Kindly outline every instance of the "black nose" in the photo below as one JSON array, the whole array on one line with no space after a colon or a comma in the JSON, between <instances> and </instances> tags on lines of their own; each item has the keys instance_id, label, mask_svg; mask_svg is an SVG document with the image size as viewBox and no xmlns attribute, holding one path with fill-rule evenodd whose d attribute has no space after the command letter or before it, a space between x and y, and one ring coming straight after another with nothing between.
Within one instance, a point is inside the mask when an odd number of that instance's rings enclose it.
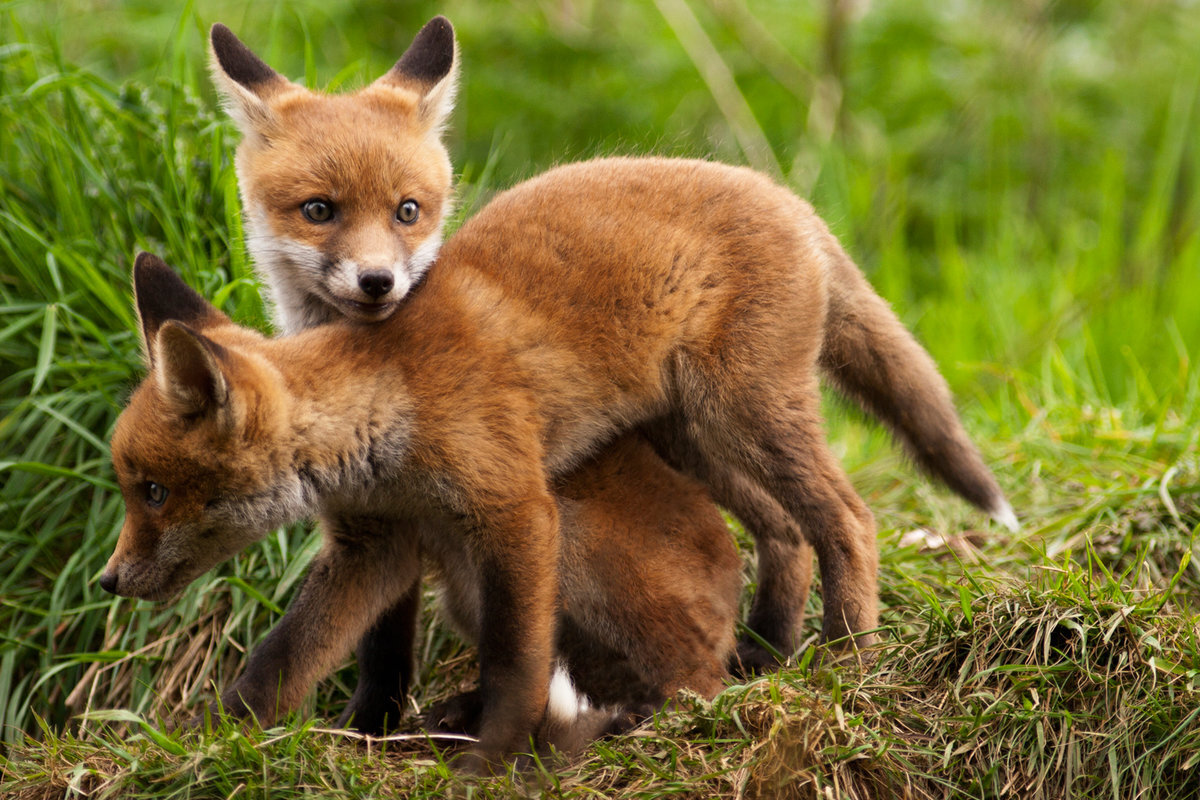
<instances>
[{"instance_id":1,"label":"black nose","mask_svg":"<svg viewBox=\"0 0 1200 800\"><path fill-rule=\"evenodd\" d=\"M118 583L118 575L114 572L105 572L100 576L99 583L101 587L107 592L115 594Z\"/></svg>"},{"instance_id":2,"label":"black nose","mask_svg":"<svg viewBox=\"0 0 1200 800\"><path fill-rule=\"evenodd\" d=\"M361 290L370 297L377 299L389 293L395 284L392 272L388 270L370 270L360 274L358 279Z\"/></svg>"}]
</instances>

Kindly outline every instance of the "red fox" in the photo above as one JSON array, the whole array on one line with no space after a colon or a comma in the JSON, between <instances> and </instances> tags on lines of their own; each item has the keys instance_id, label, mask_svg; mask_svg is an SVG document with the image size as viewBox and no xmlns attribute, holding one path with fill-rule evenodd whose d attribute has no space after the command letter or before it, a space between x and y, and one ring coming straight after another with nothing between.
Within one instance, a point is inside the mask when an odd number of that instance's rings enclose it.
<instances>
[{"instance_id":1,"label":"red fox","mask_svg":"<svg viewBox=\"0 0 1200 800\"><path fill-rule=\"evenodd\" d=\"M419 281L440 244L443 221L451 196L449 157L440 136L453 103L458 62L452 25L438 16L421 29L408 49L388 73L354 95L330 96L290 83L264 63L224 26L214 25L211 34L213 76L244 136L235 157L250 249L274 303L276 321L283 330L292 332L344 317L367 321L385 320ZM789 656L801 643L803 612L811 579L811 552L794 522L770 496L734 474L720 471L703 476L707 483L721 482L722 502L753 532L757 543L760 579L747 625L775 651ZM359 728L373 733L400 708L391 700L409 684L411 647L403 642L414 621L416 597L406 597L374 627L359 647L360 681L345 715ZM777 663L755 636L745 636L731 665L740 672L765 669ZM660 454L677 460L687 454L666 452L672 446L664 429L657 436ZM623 525L637 525L640 508L630 510ZM625 468L632 482L642 481L632 463ZM678 501L668 494L657 501L667 506ZM696 461L687 468L694 472L703 466Z\"/></svg>"},{"instance_id":2,"label":"red fox","mask_svg":"<svg viewBox=\"0 0 1200 800\"><path fill-rule=\"evenodd\" d=\"M277 299L277 315L287 331L344 316L376 322L395 312L415 283L407 254L435 251L450 191L448 156L439 136L450 109L458 70L452 26L439 17L425 26L391 72L358 93L333 97L296 86L272 70L222 26L212 29L213 74L245 138L238 147L237 168L253 253ZM831 381L890 426L922 467L1011 529L1016 518L960 426L947 390L930 359L902 328L820 224L810 225L811 209L790 197L814 232L814 248L828 250L833 281L818 365ZM811 554L794 518L760 484L724 464L696 456L677 419L643 429L672 465L697 475L756 538L759 583L747 625L777 651L790 655L800 643L802 614L811 572ZM619 180L602 187L615 205L585 221L565 219L577 211L567 204L559 211L563 222L588 250L606 246L614 225L625 224L630 238L653 237L656 220L690 204L661 192L643 220L621 211L625 188ZM753 224L753 206L728 202L729 218L711 220L722 247L740 223ZM775 660L749 636L739 644L739 661L752 669L771 665ZM610 319L563 316L561 324L608 326ZM653 170L692 170L686 163L673 168L654 162ZM520 234L545 240L548 232L534 229ZM710 229L698 226L685 235L707 236ZM672 180L683 191L693 191L688 180ZM437 270L457 269L454 263L438 262ZM554 291L548 276L539 293ZM408 270L391 281L379 275ZM418 216L402 220L402 206Z\"/></svg>"},{"instance_id":3,"label":"red fox","mask_svg":"<svg viewBox=\"0 0 1200 800\"><path fill-rule=\"evenodd\" d=\"M213 74L230 110L246 134L237 156L250 247L274 304L278 326L291 332L343 317L373 322L387 317L423 275L440 246L443 221L451 202L449 157L439 137L454 98L457 64L453 27L439 16L425 25L391 71L353 96L331 97L307 91L280 78L221 24L211 30ZM587 583L594 607L587 618L604 636L566 616L564 622L573 632L567 660L572 676L592 702L620 708L648 708L683 686L711 696L718 689L712 660L730 632L728 587L741 583L728 536L709 497L684 476L672 473L645 445L625 437L555 487L561 508L587 523L564 529L568 550L593 554L594 560L568 555L564 590ZM359 682L341 720L360 730L379 734L400 716L411 677L413 636L420 584L377 622L358 646ZM287 177L304 198L298 213L309 223L327 222L329 229L352 213L357 224L340 226L341 233L319 241L279 235L279 220L297 214L295 206L281 207L273 176L280 174L278 159L303 142L308 167ZM344 118L353 120L354 135L329 139L321 132ZM463 575L457 590L442 592L452 610L469 580ZM365 170L338 174L344 162L362 159ZM608 600L627 592L645 602L627 604ZM347 530L354 520L330 519L334 529ZM610 577L613 583L582 581L583 574ZM803 575L798 603L802 608L809 578ZM623 663L633 660L648 662L633 673ZM611 652L619 630L620 651Z\"/></svg>"},{"instance_id":4,"label":"red fox","mask_svg":"<svg viewBox=\"0 0 1200 800\"><path fill-rule=\"evenodd\" d=\"M444 219L452 204L450 159L440 137L456 96L457 57L453 29L444 17L435 17L420 32L392 69L370 85L351 95L318 94L288 81L265 64L222 24L212 26L212 75L244 137L235 156L250 251L266 279L276 318L287 333L344 316L374 322L389 315L435 260L441 243ZM281 225L290 228L295 218L332 236L280 236ZM388 205L382 215L376 201Z\"/></svg>"},{"instance_id":5,"label":"red fox","mask_svg":"<svg viewBox=\"0 0 1200 800\"><path fill-rule=\"evenodd\" d=\"M329 324L275 341L233 326L195 294L169 292L161 313L142 315L163 322L145 331L152 375L132 397L114 432L111 452L127 506L126 522L102 580L104 587L129 596L166 596L275 525L321 510L368 519L431 520L463 541L480 586L479 635L482 710L476 759L498 759L521 748L545 710L557 619L559 511L550 487L615 436L639 428L706 482L720 500L730 486L752 486L786 511L818 554L824 598L823 641L869 644L877 615L874 520L823 441L817 368L893 425L922 464L994 515L1012 515L1005 499L964 433L934 363L875 293L808 205L758 172L700 161L607 159L558 168L499 195L442 247L438 262L399 312L376 324ZM224 697L229 707L273 719L275 694L287 709L398 599L411 580L413 552L399 540L332 530L300 597ZM311 623L298 608L323 615L319 632ZM760 543L794 553L795 540ZM760 536L796 531L788 527L755 532Z\"/></svg>"},{"instance_id":6,"label":"red fox","mask_svg":"<svg viewBox=\"0 0 1200 800\"><path fill-rule=\"evenodd\" d=\"M226 711L254 714L265 726L300 699L309 683L332 666L346 641L365 630L394 597L411 595L418 578L418 550L434 573L451 621L470 640L479 641L487 599L479 577L479 558L455 525L447 536L428 524L407 526L410 538L396 535L394 502L377 506L370 498L388 490L368 475L377 468L389 472L386 454L359 452L353 439L378 421L308 409L300 420L292 418L304 401L287 394L287 385L260 384L252 366L244 385L235 373L221 376L226 400L241 396L231 429L211 428L201 419L157 419L156 430L134 432L135 457L120 443L115 462L142 476L162 473L166 464L156 462L174 446L155 437L182 421L188 442L168 459L186 470L233 445L228 471L207 469L171 483L139 483L127 499L127 528L100 582L107 591L166 600L196 576L266 532L270 517L287 518L323 495L322 509L339 523L324 525L325 548L286 618L253 654L245 675L221 697ZM683 687L712 698L724 684L741 586L740 562L723 519L700 484L670 469L637 436L625 436L554 485L560 526L554 687L534 741L572 752L597 735L651 712ZM159 390L189 392L175 381L174 368L188 369L169 342L175 327L218 351L222 340L256 363L273 352L272 341L236 326L205 302L158 259L142 253L135 264L133 283L151 380ZM476 734L479 697L469 694L442 705L430 726ZM328 400L372 391L387 408L383 385L365 381L324 389ZM159 528L140 511L169 508L168 500L183 512ZM360 706L365 714L380 714L399 706L393 697ZM307 484L336 460L347 472ZM541 562L509 566L554 574L553 566ZM370 401L346 404L369 414L382 410ZM299 475L266 466L282 457ZM247 478L262 489L244 497Z\"/></svg>"}]
</instances>

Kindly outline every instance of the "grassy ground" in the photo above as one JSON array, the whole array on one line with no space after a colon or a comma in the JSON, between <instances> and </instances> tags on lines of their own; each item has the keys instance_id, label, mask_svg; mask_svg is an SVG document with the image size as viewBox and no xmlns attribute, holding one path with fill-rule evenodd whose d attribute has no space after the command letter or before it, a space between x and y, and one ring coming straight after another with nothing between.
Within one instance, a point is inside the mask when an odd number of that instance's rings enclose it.
<instances>
[{"instance_id":1,"label":"grassy ground","mask_svg":"<svg viewBox=\"0 0 1200 800\"><path fill-rule=\"evenodd\" d=\"M211 21L226 21L279 67L316 85L353 85L383 72L428 15L445 12L459 27L465 82L452 136L464 215L498 188L554 162L605 152L705 153L772 171L815 202L877 285L944 366L966 418L1024 521L1022 534L1004 538L958 501L914 476L879 433L831 402L831 437L879 520L885 640L872 664L814 671L806 663L726 692L710 705L688 698L632 734L597 744L579 764L461 790L478 796L763 797L1194 797L1200 792L1196 533L1200 524L1200 149L1200 11L1191 3L870 4L843 19L822 5L724 0L663 0L650 4L520 2L507 7L463 0L435 6L338 2L190 3L182 13L151 4L0 2L0 796L21 797L440 796L456 785L428 740L361 743L321 728L346 699L355 674L348 663L288 725L265 732L228 727L203 736L163 732L227 680L285 607L317 542L309 528L287 529L200 581L170 608L109 599L95 583L122 520L105 444L118 409L141 371L128 292L129 259L138 248L158 251L241 322L266 325L241 238L229 126L217 111L203 71L203 32ZM471 657L429 612L414 703L422 706L470 680ZM946 537L945 546L911 534L920 527Z\"/></svg>"}]
</instances>

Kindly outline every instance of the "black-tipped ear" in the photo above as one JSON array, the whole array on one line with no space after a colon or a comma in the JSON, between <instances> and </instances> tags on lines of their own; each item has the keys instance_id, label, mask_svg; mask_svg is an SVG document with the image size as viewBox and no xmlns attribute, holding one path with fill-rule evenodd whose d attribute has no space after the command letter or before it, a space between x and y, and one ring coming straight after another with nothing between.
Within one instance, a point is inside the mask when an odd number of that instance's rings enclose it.
<instances>
[{"instance_id":1,"label":"black-tipped ear","mask_svg":"<svg viewBox=\"0 0 1200 800\"><path fill-rule=\"evenodd\" d=\"M155 373L160 390L179 416L189 417L219 411L227 406L229 398L229 384L224 371L225 351L220 346L183 324L173 320L165 322L154 341L155 358L159 365Z\"/></svg>"},{"instance_id":2,"label":"black-tipped ear","mask_svg":"<svg viewBox=\"0 0 1200 800\"><path fill-rule=\"evenodd\" d=\"M453 107L457 84L457 53L453 26L446 18L439 16L429 21L419 32L408 49L390 71L376 81L376 85L392 86L416 93L419 97L417 112L424 129L435 134L440 132Z\"/></svg>"},{"instance_id":3,"label":"black-tipped ear","mask_svg":"<svg viewBox=\"0 0 1200 800\"><path fill-rule=\"evenodd\" d=\"M267 101L280 92L295 85L273 70L247 47L225 26L218 23L213 25L210 35L211 55L211 72L217 89L223 99L225 107L244 135L269 140L277 120Z\"/></svg>"},{"instance_id":4,"label":"black-tipped ear","mask_svg":"<svg viewBox=\"0 0 1200 800\"><path fill-rule=\"evenodd\" d=\"M229 319L183 281L160 257L142 251L135 258L132 280L136 308L142 334L143 349L148 366L154 366L154 343L159 330L167 321L176 320L198 329L225 322Z\"/></svg>"},{"instance_id":5,"label":"black-tipped ear","mask_svg":"<svg viewBox=\"0 0 1200 800\"><path fill-rule=\"evenodd\" d=\"M455 43L454 30L449 20L442 16L435 16L418 33L408 49L394 66L389 74L400 80L424 85L428 87L438 83L450 73L455 61Z\"/></svg>"},{"instance_id":6,"label":"black-tipped ear","mask_svg":"<svg viewBox=\"0 0 1200 800\"><path fill-rule=\"evenodd\" d=\"M220 23L216 23L211 28L210 41L216 64L229 78L252 92L259 94L264 86L286 80L264 62L235 36L231 29Z\"/></svg>"}]
</instances>

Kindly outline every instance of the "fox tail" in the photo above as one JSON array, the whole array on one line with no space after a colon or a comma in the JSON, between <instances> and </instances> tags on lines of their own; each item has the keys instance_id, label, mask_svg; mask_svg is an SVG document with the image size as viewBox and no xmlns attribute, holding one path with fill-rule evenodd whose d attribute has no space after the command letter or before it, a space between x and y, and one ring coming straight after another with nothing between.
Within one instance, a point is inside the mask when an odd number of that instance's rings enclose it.
<instances>
[{"instance_id":1,"label":"fox tail","mask_svg":"<svg viewBox=\"0 0 1200 800\"><path fill-rule=\"evenodd\" d=\"M571 756L579 753L596 739L620 733L636 724L641 715L626 709L595 707L574 686L564 665L560 663L555 666L550 686L550 694L545 715L535 737L543 751L548 745L561 754Z\"/></svg>"},{"instance_id":2,"label":"fox tail","mask_svg":"<svg viewBox=\"0 0 1200 800\"><path fill-rule=\"evenodd\" d=\"M823 345L819 361L822 371L840 391L857 402L865 411L882 421L903 444L919 467L1011 531L1019 529L1017 519L1004 494L965 431L956 412L948 387L930 356L894 314L836 242L830 242L829 299Z\"/></svg>"}]
</instances>

